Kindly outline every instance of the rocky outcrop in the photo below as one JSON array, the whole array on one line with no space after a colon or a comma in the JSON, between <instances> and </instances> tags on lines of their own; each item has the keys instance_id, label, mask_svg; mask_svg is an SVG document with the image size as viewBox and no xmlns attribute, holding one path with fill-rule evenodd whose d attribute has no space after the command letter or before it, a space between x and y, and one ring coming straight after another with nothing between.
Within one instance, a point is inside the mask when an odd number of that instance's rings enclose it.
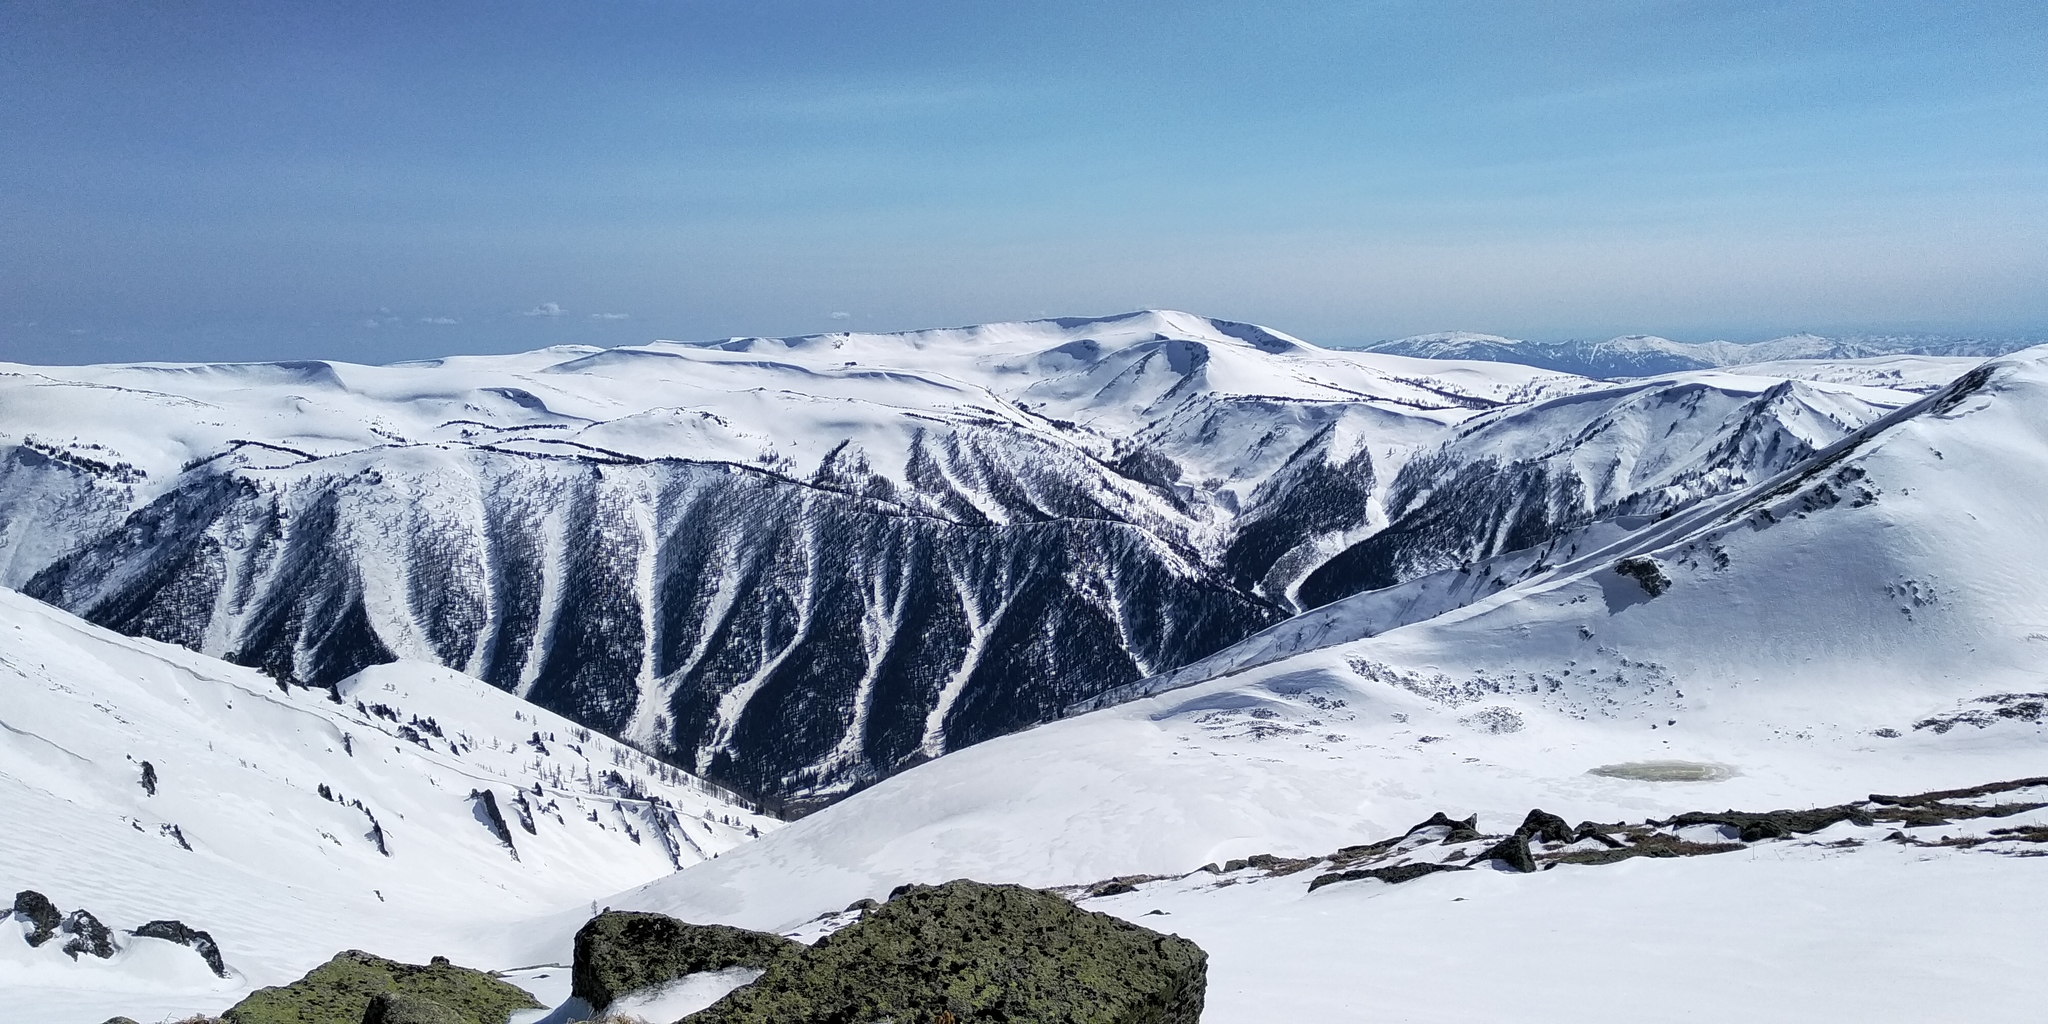
<instances>
[{"instance_id":1,"label":"rocky outcrop","mask_svg":"<svg viewBox=\"0 0 2048 1024\"><path fill-rule=\"evenodd\" d=\"M379 994L407 997L397 1009L406 1011L412 1000L428 1001L449 1013L447 1020L432 1019L430 1024L505 1024L513 1010L539 1007L530 994L483 972L455 966L439 956L426 966L395 962L356 950L342 952L291 985L258 989L222 1015L227 1024L362 1024Z\"/></svg>"},{"instance_id":2,"label":"rocky outcrop","mask_svg":"<svg viewBox=\"0 0 2048 1024\"><path fill-rule=\"evenodd\" d=\"M31 930L25 938L30 946L39 947L54 937L63 919L62 913L41 893L31 890L23 890L16 894L12 912L26 919L31 924Z\"/></svg>"},{"instance_id":3,"label":"rocky outcrop","mask_svg":"<svg viewBox=\"0 0 2048 1024\"><path fill-rule=\"evenodd\" d=\"M473 789L469 795L474 815L508 851L513 860L518 860L519 856L510 831L493 790L487 789Z\"/></svg>"},{"instance_id":4,"label":"rocky outcrop","mask_svg":"<svg viewBox=\"0 0 2048 1024\"><path fill-rule=\"evenodd\" d=\"M718 925L695 925L654 913L608 911L592 919L576 933L571 993L600 1012L620 996L697 973L741 967L763 969L803 949L800 944L781 936Z\"/></svg>"},{"instance_id":5,"label":"rocky outcrop","mask_svg":"<svg viewBox=\"0 0 2048 1024\"><path fill-rule=\"evenodd\" d=\"M228 971L218 945L208 932L191 928L177 920L154 920L134 930L133 934L139 937L160 939L185 945L195 950L215 975L224 978L229 976Z\"/></svg>"},{"instance_id":6,"label":"rocky outcrop","mask_svg":"<svg viewBox=\"0 0 2048 1024\"><path fill-rule=\"evenodd\" d=\"M675 459L636 461L393 448L315 462L258 477L199 469L105 536L79 537L77 549L29 579L23 591L118 631L193 647L295 684L324 686L398 656L438 662L501 686L603 733L626 737L700 775L762 797L799 800L868 783L937 754L1050 719L1079 698L1212 653L1281 618L1281 609L1228 584L1186 545L1186 521L1125 497L1131 482L1069 451L1007 436L921 441L910 486L883 497L837 480L812 483L753 468ZM971 500L955 488L977 480Z\"/></svg>"},{"instance_id":7,"label":"rocky outcrop","mask_svg":"<svg viewBox=\"0 0 2048 1024\"><path fill-rule=\"evenodd\" d=\"M989 1024L1020 1021L1086 1021L1107 1024L1198 1024L1206 992L1206 954L1192 942L1078 908L1058 895L1017 886L957 880L938 886L910 886L849 926L769 966L761 978L685 1020L691 1024L935 1024Z\"/></svg>"},{"instance_id":8,"label":"rocky outcrop","mask_svg":"<svg viewBox=\"0 0 2048 1024\"><path fill-rule=\"evenodd\" d=\"M88 911L80 909L72 912L64 918L61 927L64 932L72 936L63 947L63 952L75 959L83 953L102 959L111 958L118 949L111 930Z\"/></svg>"},{"instance_id":9,"label":"rocky outcrop","mask_svg":"<svg viewBox=\"0 0 2048 1024\"><path fill-rule=\"evenodd\" d=\"M16 894L10 915L24 918L31 926L24 938L30 947L40 947L61 933L70 936L60 949L74 960L83 954L105 959L111 957L119 950L112 931L88 910L78 909L64 915L45 895L33 890L22 890Z\"/></svg>"},{"instance_id":10,"label":"rocky outcrop","mask_svg":"<svg viewBox=\"0 0 2048 1024\"><path fill-rule=\"evenodd\" d=\"M1472 864L1494 861L1515 872L1530 873L1538 869L1530 849L1528 836L1520 833L1502 839L1473 858Z\"/></svg>"}]
</instances>

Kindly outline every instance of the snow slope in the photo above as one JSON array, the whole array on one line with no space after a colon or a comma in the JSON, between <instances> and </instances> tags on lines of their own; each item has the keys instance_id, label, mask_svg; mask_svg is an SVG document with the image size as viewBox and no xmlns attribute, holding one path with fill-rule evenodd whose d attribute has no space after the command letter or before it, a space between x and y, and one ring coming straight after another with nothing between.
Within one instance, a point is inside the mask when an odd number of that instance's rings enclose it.
<instances>
[{"instance_id":1,"label":"snow slope","mask_svg":"<svg viewBox=\"0 0 2048 1024\"><path fill-rule=\"evenodd\" d=\"M721 859L612 898L611 904L780 931L906 882L958 877L1064 886L1134 874L1173 875L1256 853L1309 857L1398 834L1439 809L1502 833L1534 806L1577 820L1637 820L1691 810L1793 808L2041 775L2044 728L2038 649L2048 635L2048 350L2033 350L1983 368L1760 484L1590 543L1595 548L1452 611L1368 637L1303 645L1253 665L1229 665L1149 697L991 741L906 772ZM1897 1016L2011 1014L2048 986L2022 962L2048 894L2038 862L1977 851L1884 847L1873 833L1856 852L1796 845L1507 878L1483 872L1305 895L1302 885L1142 887L1108 908L1211 944L1214 1021L1308 1018L1382 1004L1413 1020L1482 1020L1511 1004L1530 1019L1575 1020L1595 979L1617 998L1749 992L1744 1013L1772 1020L1808 1019L1832 1005ZM1702 781L1652 781L1590 769L1659 760L1697 766ZM534 953L560 947L574 922L564 916L536 927ZM1850 985L1869 964L1884 966L1881 992Z\"/></svg>"},{"instance_id":2,"label":"snow slope","mask_svg":"<svg viewBox=\"0 0 2048 1024\"><path fill-rule=\"evenodd\" d=\"M1503 362L1449 362L1323 349L1269 329L1165 311L883 335L843 334L466 357L375 367L320 362L1 369L0 580L118 631L169 642L320 687L395 658L443 664L749 793L801 810L929 758L1057 716L1070 704L1208 656L1303 609L1547 542L1615 516L1651 516L1756 482L1919 396L1853 377L1835 382L1709 372L1616 386Z\"/></svg>"},{"instance_id":3,"label":"snow slope","mask_svg":"<svg viewBox=\"0 0 2048 1024\"><path fill-rule=\"evenodd\" d=\"M65 956L57 942L30 949L20 917L0 927L0 1017L33 1008L36 1020L90 1024L118 1013L141 1019L223 1009L251 988L287 982L344 948L359 947L419 963L434 955L503 966L516 921L589 903L613 891L728 852L780 823L741 807L714 788L477 681L435 666L403 662L369 669L341 684L339 705L324 690L282 689L267 677L168 645L122 637L9 591L0 591L0 888L41 892L67 913L82 907L114 929L122 950L109 960ZM191 949L123 932L157 919L177 919L218 941L229 974L217 978ZM500 836L480 793L490 793L505 832Z\"/></svg>"}]
</instances>

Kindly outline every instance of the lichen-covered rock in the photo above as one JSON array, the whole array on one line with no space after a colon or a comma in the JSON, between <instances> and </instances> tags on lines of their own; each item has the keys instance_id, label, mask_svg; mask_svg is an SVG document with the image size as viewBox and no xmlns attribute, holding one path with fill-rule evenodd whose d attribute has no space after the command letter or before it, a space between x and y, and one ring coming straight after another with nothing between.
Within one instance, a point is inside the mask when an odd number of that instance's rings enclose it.
<instances>
[{"instance_id":1,"label":"lichen-covered rock","mask_svg":"<svg viewBox=\"0 0 2048 1024\"><path fill-rule=\"evenodd\" d=\"M24 890L17 893L13 906L13 913L23 916L31 923L32 929L25 939L31 947L39 947L55 935L63 916L50 900L40 893L32 890Z\"/></svg>"},{"instance_id":2,"label":"lichen-covered rock","mask_svg":"<svg viewBox=\"0 0 2048 1024\"><path fill-rule=\"evenodd\" d=\"M374 997L387 992L429 1000L450 1011L458 1024L504 1024L513 1010L540 1007L531 995L486 973L452 965L439 956L428 966L399 963L356 950L342 952L292 985L258 989L223 1015L228 1024L361 1024Z\"/></svg>"},{"instance_id":3,"label":"lichen-covered rock","mask_svg":"<svg viewBox=\"0 0 2048 1024\"><path fill-rule=\"evenodd\" d=\"M386 991L372 998L360 1024L462 1024L462 1018L440 1003L420 997Z\"/></svg>"},{"instance_id":4,"label":"lichen-covered rock","mask_svg":"<svg viewBox=\"0 0 2048 1024\"><path fill-rule=\"evenodd\" d=\"M216 976L224 978L229 977L224 960L217 944L208 932L191 928L177 920L158 920L149 922L134 930L133 934L139 937L154 938L178 943L189 946L199 954Z\"/></svg>"},{"instance_id":5,"label":"lichen-covered rock","mask_svg":"<svg viewBox=\"0 0 2048 1024\"><path fill-rule=\"evenodd\" d=\"M593 1009L601 1010L622 995L696 973L742 967L761 969L804 948L800 944L778 935L718 925L695 925L654 913L606 911L585 924L576 934L572 978L572 994L585 1000Z\"/></svg>"},{"instance_id":6,"label":"lichen-covered rock","mask_svg":"<svg viewBox=\"0 0 2048 1024\"><path fill-rule=\"evenodd\" d=\"M989 1024L1028 1021L1067 1024L1197 1024L1205 1000L1207 955L1192 942L1078 908L1057 895L1013 885L990 885L959 879L940 886L915 886L867 914L862 920L769 967L760 979L685 1020L690 1024L932 1024Z\"/></svg>"}]
</instances>

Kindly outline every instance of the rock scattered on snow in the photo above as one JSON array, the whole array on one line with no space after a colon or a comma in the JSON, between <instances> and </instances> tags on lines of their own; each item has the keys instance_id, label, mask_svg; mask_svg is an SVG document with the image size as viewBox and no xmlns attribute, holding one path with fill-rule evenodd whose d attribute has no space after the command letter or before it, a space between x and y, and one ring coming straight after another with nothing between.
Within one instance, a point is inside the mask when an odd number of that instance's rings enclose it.
<instances>
[{"instance_id":1,"label":"rock scattered on snow","mask_svg":"<svg viewBox=\"0 0 2048 1024\"><path fill-rule=\"evenodd\" d=\"M32 931L25 937L30 947L39 947L53 937L62 920L62 913L41 893L31 890L24 890L17 893L13 906L13 913L27 919L32 924Z\"/></svg>"},{"instance_id":2,"label":"rock scattered on snow","mask_svg":"<svg viewBox=\"0 0 2048 1024\"><path fill-rule=\"evenodd\" d=\"M218 945L208 932L191 928L180 921L172 919L151 921L134 930L133 934L139 937L162 939L191 947L199 954L216 976L225 978L229 975Z\"/></svg>"},{"instance_id":3,"label":"rock scattered on snow","mask_svg":"<svg viewBox=\"0 0 2048 1024\"><path fill-rule=\"evenodd\" d=\"M63 947L63 952L75 959L83 952L102 959L111 958L117 950L112 931L87 910L79 909L72 912L64 918L61 926L63 931L73 936Z\"/></svg>"},{"instance_id":4,"label":"rock scattered on snow","mask_svg":"<svg viewBox=\"0 0 2048 1024\"><path fill-rule=\"evenodd\" d=\"M508 851L514 860L520 859L517 850L493 790L486 788L472 790L470 794L475 815L493 834Z\"/></svg>"}]
</instances>

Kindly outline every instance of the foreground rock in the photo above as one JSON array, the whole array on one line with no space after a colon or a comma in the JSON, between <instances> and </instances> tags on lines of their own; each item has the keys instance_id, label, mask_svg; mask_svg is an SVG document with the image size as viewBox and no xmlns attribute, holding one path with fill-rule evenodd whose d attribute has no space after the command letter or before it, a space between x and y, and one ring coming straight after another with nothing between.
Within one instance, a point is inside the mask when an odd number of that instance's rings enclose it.
<instances>
[{"instance_id":1,"label":"foreground rock","mask_svg":"<svg viewBox=\"0 0 2048 1024\"><path fill-rule=\"evenodd\" d=\"M571 995L583 999L593 1010L602 1010L621 996L698 973L743 968L763 969L806 948L782 936L719 925L694 925L658 914L608 911L590 920L576 935Z\"/></svg>"},{"instance_id":2,"label":"foreground rock","mask_svg":"<svg viewBox=\"0 0 2048 1024\"><path fill-rule=\"evenodd\" d=\"M440 956L427 966L399 963L356 950L342 952L292 985L259 989L222 1015L229 1024L362 1024L371 1018L372 1004L385 995L373 1019L384 1024L505 1024L513 1010L540 1007L529 994L486 973L452 965Z\"/></svg>"},{"instance_id":3,"label":"foreground rock","mask_svg":"<svg viewBox=\"0 0 2048 1024\"><path fill-rule=\"evenodd\" d=\"M958 880L939 886L908 886L854 924L769 965L760 979L686 1019L689 1024L975 1024L1024 1021L1099 1024L1197 1024L1206 992L1206 954L1192 942L1079 908L1056 894L1020 887Z\"/></svg>"}]
</instances>

